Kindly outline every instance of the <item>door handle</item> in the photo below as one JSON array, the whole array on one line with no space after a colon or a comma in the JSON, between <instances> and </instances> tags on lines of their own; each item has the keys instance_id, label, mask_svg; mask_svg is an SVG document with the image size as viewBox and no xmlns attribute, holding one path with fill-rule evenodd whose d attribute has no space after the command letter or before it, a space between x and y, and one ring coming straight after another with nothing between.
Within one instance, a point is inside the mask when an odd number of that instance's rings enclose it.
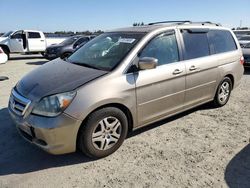
<instances>
[{"instance_id":1,"label":"door handle","mask_svg":"<svg viewBox=\"0 0 250 188\"><path fill-rule=\"evenodd\" d=\"M178 69L174 70L173 75L175 75L180 74L184 71Z\"/></svg>"},{"instance_id":2,"label":"door handle","mask_svg":"<svg viewBox=\"0 0 250 188\"><path fill-rule=\"evenodd\" d=\"M22 39L18 39L19 42L22 42Z\"/></svg>"},{"instance_id":3,"label":"door handle","mask_svg":"<svg viewBox=\"0 0 250 188\"><path fill-rule=\"evenodd\" d=\"M196 68L193 64L189 69L191 71L193 71L197 69L197 66Z\"/></svg>"},{"instance_id":4,"label":"door handle","mask_svg":"<svg viewBox=\"0 0 250 188\"><path fill-rule=\"evenodd\" d=\"M39 40L42 42L44 42L44 40Z\"/></svg>"}]
</instances>

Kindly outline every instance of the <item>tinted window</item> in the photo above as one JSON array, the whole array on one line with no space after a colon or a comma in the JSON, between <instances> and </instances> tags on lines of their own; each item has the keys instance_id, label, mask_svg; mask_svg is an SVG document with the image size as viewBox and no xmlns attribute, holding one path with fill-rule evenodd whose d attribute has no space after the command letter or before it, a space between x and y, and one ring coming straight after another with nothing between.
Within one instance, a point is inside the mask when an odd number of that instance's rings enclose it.
<instances>
[{"instance_id":1,"label":"tinted window","mask_svg":"<svg viewBox=\"0 0 250 188\"><path fill-rule=\"evenodd\" d=\"M221 53L236 50L237 48L234 40L230 32L229 31L217 30L212 30L208 32L208 36L211 49L212 49L213 53Z\"/></svg>"},{"instance_id":2,"label":"tinted window","mask_svg":"<svg viewBox=\"0 0 250 188\"><path fill-rule=\"evenodd\" d=\"M179 61L179 57L177 43L176 38L174 33L165 33L156 37L148 43L148 44L143 50L140 54L140 58L145 57L152 57L158 59L158 65L161 65Z\"/></svg>"},{"instance_id":3,"label":"tinted window","mask_svg":"<svg viewBox=\"0 0 250 188\"><path fill-rule=\"evenodd\" d=\"M40 33L36 32L28 32L28 38L41 38Z\"/></svg>"},{"instance_id":4,"label":"tinted window","mask_svg":"<svg viewBox=\"0 0 250 188\"><path fill-rule=\"evenodd\" d=\"M83 43L84 42L90 41L89 40L89 38L88 37L84 37L82 38L81 38L75 42L74 46L77 46Z\"/></svg>"},{"instance_id":5,"label":"tinted window","mask_svg":"<svg viewBox=\"0 0 250 188\"><path fill-rule=\"evenodd\" d=\"M64 45L64 46L73 44L73 43L79 39L81 37L79 36L72 36L74 37L70 37L66 39L62 42L60 44Z\"/></svg>"},{"instance_id":6,"label":"tinted window","mask_svg":"<svg viewBox=\"0 0 250 188\"><path fill-rule=\"evenodd\" d=\"M191 33L185 30L181 33L183 33L183 38L185 46L185 58L186 60L196 58L207 56L210 54L209 49L208 41L207 37L207 33Z\"/></svg>"},{"instance_id":7,"label":"tinted window","mask_svg":"<svg viewBox=\"0 0 250 188\"><path fill-rule=\"evenodd\" d=\"M22 39L22 32L19 31L17 32L10 37L13 39Z\"/></svg>"}]
</instances>

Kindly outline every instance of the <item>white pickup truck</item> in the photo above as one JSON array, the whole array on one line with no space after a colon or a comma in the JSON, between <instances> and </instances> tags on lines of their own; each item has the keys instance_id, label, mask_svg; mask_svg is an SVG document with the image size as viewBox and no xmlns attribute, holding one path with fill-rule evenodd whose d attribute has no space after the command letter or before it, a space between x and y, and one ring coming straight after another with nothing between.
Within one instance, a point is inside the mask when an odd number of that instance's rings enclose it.
<instances>
[{"instance_id":1,"label":"white pickup truck","mask_svg":"<svg viewBox=\"0 0 250 188\"><path fill-rule=\"evenodd\" d=\"M9 53L39 53L43 54L44 53L46 48L51 45L60 43L66 39L67 38L45 38L45 37L44 33L40 31L28 30L19 30L15 31L10 31L1 36L0 37L0 46L7 55L9 59Z\"/></svg>"}]
</instances>

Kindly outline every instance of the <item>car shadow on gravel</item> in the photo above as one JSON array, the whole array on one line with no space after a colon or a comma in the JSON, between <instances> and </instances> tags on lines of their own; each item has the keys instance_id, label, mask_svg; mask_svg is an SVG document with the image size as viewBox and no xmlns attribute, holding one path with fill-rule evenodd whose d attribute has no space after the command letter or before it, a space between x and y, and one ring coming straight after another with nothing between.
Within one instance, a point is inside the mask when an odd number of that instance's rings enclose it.
<instances>
[{"instance_id":1,"label":"car shadow on gravel","mask_svg":"<svg viewBox=\"0 0 250 188\"><path fill-rule=\"evenodd\" d=\"M92 160L77 152L75 153L63 155L52 155L45 152L41 150L35 146L25 141L18 133L14 124L10 118L7 108L3 108L5 109L0 109L0 176L4 175L15 174L22 174L51 168L72 165L80 163L86 163Z\"/></svg>"},{"instance_id":2,"label":"car shadow on gravel","mask_svg":"<svg viewBox=\"0 0 250 188\"><path fill-rule=\"evenodd\" d=\"M12 61L24 60L33 59L44 59L44 57L39 55L35 56L34 56L22 55L24 56L12 57L10 56L9 60Z\"/></svg>"},{"instance_id":3,"label":"car shadow on gravel","mask_svg":"<svg viewBox=\"0 0 250 188\"><path fill-rule=\"evenodd\" d=\"M49 61L36 61L34 62L28 62L25 64L30 65L42 65L48 62Z\"/></svg>"},{"instance_id":4,"label":"car shadow on gravel","mask_svg":"<svg viewBox=\"0 0 250 188\"><path fill-rule=\"evenodd\" d=\"M225 173L225 180L227 184L230 188L249 188L250 186L250 144L249 144L244 148L235 156L233 158L229 163L226 168Z\"/></svg>"}]
</instances>

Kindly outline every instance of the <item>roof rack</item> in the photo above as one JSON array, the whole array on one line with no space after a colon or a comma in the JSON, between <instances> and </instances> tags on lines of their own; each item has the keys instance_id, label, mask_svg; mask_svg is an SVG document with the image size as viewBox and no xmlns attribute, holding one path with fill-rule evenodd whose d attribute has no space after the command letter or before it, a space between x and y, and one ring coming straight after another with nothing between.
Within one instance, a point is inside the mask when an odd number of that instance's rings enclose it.
<instances>
[{"instance_id":1,"label":"roof rack","mask_svg":"<svg viewBox=\"0 0 250 188\"><path fill-rule=\"evenodd\" d=\"M190 23L191 21L186 20L184 21L168 21L154 22L147 24L149 25L153 25L165 23L175 23L179 24L186 23Z\"/></svg>"},{"instance_id":2,"label":"roof rack","mask_svg":"<svg viewBox=\"0 0 250 188\"><path fill-rule=\"evenodd\" d=\"M210 24L218 26L222 26L221 25L220 23L214 23L209 21L201 22L194 22L186 20L184 21L168 21L154 22L147 24L150 25L162 24L167 23L175 23L179 25L182 24L202 24L200 25Z\"/></svg>"},{"instance_id":3,"label":"roof rack","mask_svg":"<svg viewBox=\"0 0 250 188\"><path fill-rule=\"evenodd\" d=\"M191 23L205 25L206 24L210 24L218 26L222 26L221 25L220 23L215 23L208 21L204 21L206 22L191 22Z\"/></svg>"}]
</instances>

